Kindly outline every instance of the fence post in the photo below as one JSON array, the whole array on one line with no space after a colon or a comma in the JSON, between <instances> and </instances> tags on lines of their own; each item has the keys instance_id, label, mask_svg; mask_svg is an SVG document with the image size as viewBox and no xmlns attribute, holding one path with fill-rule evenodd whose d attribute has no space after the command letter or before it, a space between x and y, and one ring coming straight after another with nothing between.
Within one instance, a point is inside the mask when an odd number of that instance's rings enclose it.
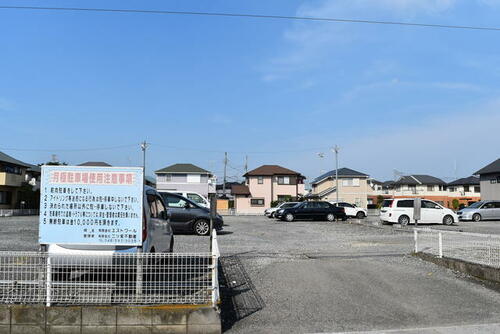
<instances>
[{"instance_id":1,"label":"fence post","mask_svg":"<svg viewBox=\"0 0 500 334\"><path fill-rule=\"evenodd\" d=\"M438 250L439 258L442 258L443 256L442 239L442 232L439 232L438 235Z\"/></svg>"},{"instance_id":2,"label":"fence post","mask_svg":"<svg viewBox=\"0 0 500 334\"><path fill-rule=\"evenodd\" d=\"M415 228L414 231L414 237L415 249L415 253L418 253L418 232Z\"/></svg>"},{"instance_id":3,"label":"fence post","mask_svg":"<svg viewBox=\"0 0 500 334\"><path fill-rule=\"evenodd\" d=\"M492 246L492 239L490 234L488 237L488 265L490 265L491 267L492 261L492 254L491 250Z\"/></svg>"},{"instance_id":4,"label":"fence post","mask_svg":"<svg viewBox=\"0 0 500 334\"><path fill-rule=\"evenodd\" d=\"M46 265L47 265L46 270L46 306L49 307L51 306L51 292L52 278L52 274L51 259L50 255L48 255Z\"/></svg>"}]
</instances>

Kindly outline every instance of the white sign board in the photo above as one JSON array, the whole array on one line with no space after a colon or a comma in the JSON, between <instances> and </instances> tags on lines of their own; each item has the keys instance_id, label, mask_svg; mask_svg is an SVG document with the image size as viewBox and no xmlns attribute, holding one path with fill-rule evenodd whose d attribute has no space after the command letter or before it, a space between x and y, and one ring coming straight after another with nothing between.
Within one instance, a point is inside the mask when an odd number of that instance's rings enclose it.
<instances>
[{"instance_id":1,"label":"white sign board","mask_svg":"<svg viewBox=\"0 0 500 334\"><path fill-rule=\"evenodd\" d=\"M136 167L101 167L67 166L42 166L39 238L39 244L119 245L140 246L142 241L143 183L143 169Z\"/></svg>"}]
</instances>

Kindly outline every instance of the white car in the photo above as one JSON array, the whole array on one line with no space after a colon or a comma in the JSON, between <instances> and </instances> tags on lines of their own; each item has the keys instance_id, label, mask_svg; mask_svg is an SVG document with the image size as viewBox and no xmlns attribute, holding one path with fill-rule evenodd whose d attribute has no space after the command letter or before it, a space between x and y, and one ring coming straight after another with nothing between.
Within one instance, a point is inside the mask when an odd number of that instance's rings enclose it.
<instances>
[{"instance_id":1,"label":"white car","mask_svg":"<svg viewBox=\"0 0 500 334\"><path fill-rule=\"evenodd\" d=\"M272 218L275 217L276 212L280 209L289 208L294 206L299 202L284 202L282 203L281 203L275 207L267 209L264 211L264 215L268 217L268 218Z\"/></svg>"},{"instance_id":2,"label":"white car","mask_svg":"<svg viewBox=\"0 0 500 334\"><path fill-rule=\"evenodd\" d=\"M170 191L170 193L180 195L196 203L197 204L207 208L210 208L210 204L208 200L202 195L198 193L194 192L184 191Z\"/></svg>"},{"instance_id":3,"label":"white car","mask_svg":"<svg viewBox=\"0 0 500 334\"><path fill-rule=\"evenodd\" d=\"M363 208L357 207L356 205L344 202L329 202L335 206L342 207L345 209L345 212L348 217L355 217L359 219L364 219L367 215L367 210Z\"/></svg>"},{"instance_id":4,"label":"white car","mask_svg":"<svg viewBox=\"0 0 500 334\"><path fill-rule=\"evenodd\" d=\"M414 211L414 198L399 198L395 199L386 199L382 204L380 212L380 217L381 221L389 223L398 223L402 225L406 225L414 223L413 215ZM417 223L428 224L441 224L450 225L459 221L457 214L450 209L446 208L439 204L430 200L422 199L421 204L421 218Z\"/></svg>"}]
</instances>

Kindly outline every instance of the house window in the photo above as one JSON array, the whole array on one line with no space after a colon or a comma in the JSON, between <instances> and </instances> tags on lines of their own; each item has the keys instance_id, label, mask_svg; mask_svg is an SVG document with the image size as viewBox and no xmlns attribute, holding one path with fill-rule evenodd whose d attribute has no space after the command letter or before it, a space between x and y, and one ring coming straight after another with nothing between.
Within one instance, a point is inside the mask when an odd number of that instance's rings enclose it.
<instances>
[{"instance_id":1,"label":"house window","mask_svg":"<svg viewBox=\"0 0 500 334\"><path fill-rule=\"evenodd\" d=\"M171 182L172 180L172 174L165 174L165 182Z\"/></svg>"},{"instance_id":2,"label":"house window","mask_svg":"<svg viewBox=\"0 0 500 334\"><path fill-rule=\"evenodd\" d=\"M474 186L474 192L476 193L480 193L480 186Z\"/></svg>"},{"instance_id":3,"label":"house window","mask_svg":"<svg viewBox=\"0 0 500 334\"><path fill-rule=\"evenodd\" d=\"M495 179L491 179L490 182L492 184L496 184L497 182L497 180Z\"/></svg>"},{"instance_id":4,"label":"house window","mask_svg":"<svg viewBox=\"0 0 500 334\"><path fill-rule=\"evenodd\" d=\"M408 190L415 194L416 192L416 185L408 185Z\"/></svg>"},{"instance_id":5,"label":"house window","mask_svg":"<svg viewBox=\"0 0 500 334\"><path fill-rule=\"evenodd\" d=\"M258 176L258 184L263 184L263 176Z\"/></svg>"},{"instance_id":6,"label":"house window","mask_svg":"<svg viewBox=\"0 0 500 334\"><path fill-rule=\"evenodd\" d=\"M201 175L199 174L187 174L187 183L201 183Z\"/></svg>"},{"instance_id":7,"label":"house window","mask_svg":"<svg viewBox=\"0 0 500 334\"><path fill-rule=\"evenodd\" d=\"M251 201L251 206L264 206L264 199L262 198L252 198Z\"/></svg>"},{"instance_id":8,"label":"house window","mask_svg":"<svg viewBox=\"0 0 500 334\"><path fill-rule=\"evenodd\" d=\"M434 186L432 185L428 185L427 187L427 191L431 192L434 191Z\"/></svg>"},{"instance_id":9,"label":"house window","mask_svg":"<svg viewBox=\"0 0 500 334\"><path fill-rule=\"evenodd\" d=\"M359 185L359 178L354 178L353 181L353 186L359 187L360 183Z\"/></svg>"},{"instance_id":10,"label":"house window","mask_svg":"<svg viewBox=\"0 0 500 334\"><path fill-rule=\"evenodd\" d=\"M343 180L342 181L342 186L353 186L353 179L345 179Z\"/></svg>"},{"instance_id":11,"label":"house window","mask_svg":"<svg viewBox=\"0 0 500 334\"><path fill-rule=\"evenodd\" d=\"M470 190L469 186L468 185L464 185L464 192L469 192Z\"/></svg>"},{"instance_id":12,"label":"house window","mask_svg":"<svg viewBox=\"0 0 500 334\"><path fill-rule=\"evenodd\" d=\"M283 185L289 185L290 183L290 177L286 176L279 176L278 179L278 184Z\"/></svg>"},{"instance_id":13,"label":"house window","mask_svg":"<svg viewBox=\"0 0 500 334\"><path fill-rule=\"evenodd\" d=\"M450 187L448 188L449 192L455 192L455 190L456 192L455 187Z\"/></svg>"}]
</instances>

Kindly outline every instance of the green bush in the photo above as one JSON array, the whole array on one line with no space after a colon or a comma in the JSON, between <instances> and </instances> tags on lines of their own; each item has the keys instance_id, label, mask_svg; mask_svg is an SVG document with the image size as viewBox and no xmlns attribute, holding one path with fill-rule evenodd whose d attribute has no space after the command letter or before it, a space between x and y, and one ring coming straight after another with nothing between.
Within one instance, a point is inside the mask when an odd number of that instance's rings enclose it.
<instances>
[{"instance_id":1,"label":"green bush","mask_svg":"<svg viewBox=\"0 0 500 334\"><path fill-rule=\"evenodd\" d=\"M457 200L456 198L452 200L452 205L453 209L457 210L458 209L460 204L458 198Z\"/></svg>"}]
</instances>

